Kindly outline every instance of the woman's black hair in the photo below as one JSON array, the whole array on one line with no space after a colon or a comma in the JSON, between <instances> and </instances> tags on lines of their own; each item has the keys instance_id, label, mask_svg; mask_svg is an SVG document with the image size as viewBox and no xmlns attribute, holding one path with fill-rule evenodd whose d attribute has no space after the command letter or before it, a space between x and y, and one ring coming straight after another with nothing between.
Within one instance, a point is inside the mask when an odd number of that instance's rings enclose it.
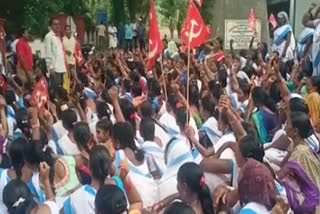
<instances>
[{"instance_id":1,"label":"woman's black hair","mask_svg":"<svg viewBox=\"0 0 320 214\"><path fill-rule=\"evenodd\" d=\"M239 79L241 78L238 79L239 87L246 96L249 96L251 88L250 85L246 79Z\"/></svg>"},{"instance_id":2,"label":"woman's black hair","mask_svg":"<svg viewBox=\"0 0 320 214\"><path fill-rule=\"evenodd\" d=\"M16 179L11 181L4 187L3 192L3 202L6 206L9 214L29 214L32 210L38 206L38 205L34 199L32 194L27 185L26 183L19 179ZM16 203L20 200L24 200L19 203L18 204Z\"/></svg>"},{"instance_id":3,"label":"woman's black hair","mask_svg":"<svg viewBox=\"0 0 320 214\"><path fill-rule=\"evenodd\" d=\"M79 122L74 125L74 140L75 140L78 147L80 151L83 150L84 150L89 153L90 149L89 148L89 144L88 146L90 139L91 141L92 136L89 128L88 123L84 122Z\"/></svg>"},{"instance_id":4,"label":"woman's black hair","mask_svg":"<svg viewBox=\"0 0 320 214\"><path fill-rule=\"evenodd\" d=\"M220 98L224 93L223 89L220 84L217 84L217 82L213 80L208 83L208 84L210 91L212 95L215 99L217 102Z\"/></svg>"},{"instance_id":5,"label":"woman's black hair","mask_svg":"<svg viewBox=\"0 0 320 214\"><path fill-rule=\"evenodd\" d=\"M195 214L195 212L190 206L183 202L174 202L168 206L164 212L164 214Z\"/></svg>"},{"instance_id":6,"label":"woman's black hair","mask_svg":"<svg viewBox=\"0 0 320 214\"><path fill-rule=\"evenodd\" d=\"M100 182L100 185L103 185L105 182L105 180L110 173L110 167L112 162L111 159L110 155L108 151L104 146L100 145L96 145L90 150L89 155L89 165L92 177L96 179Z\"/></svg>"},{"instance_id":7,"label":"woman's black hair","mask_svg":"<svg viewBox=\"0 0 320 214\"><path fill-rule=\"evenodd\" d=\"M126 121L130 122L130 123L135 130L136 128L136 124L135 117L131 116L135 114L136 110L133 104L127 99L120 99L120 102L119 102L121 110Z\"/></svg>"},{"instance_id":8,"label":"woman's black hair","mask_svg":"<svg viewBox=\"0 0 320 214\"><path fill-rule=\"evenodd\" d=\"M140 162L142 162L144 160L145 156L143 150L142 150L138 148L137 147L135 143L134 136L135 136L133 127L128 123L126 122L117 122L112 128L112 137L119 142L120 149L130 148L134 153L135 154L135 158Z\"/></svg>"},{"instance_id":9,"label":"woman's black hair","mask_svg":"<svg viewBox=\"0 0 320 214\"><path fill-rule=\"evenodd\" d=\"M161 85L159 81L155 79L152 79L148 85L149 90L152 97L160 96L161 94Z\"/></svg>"},{"instance_id":10,"label":"woman's black hair","mask_svg":"<svg viewBox=\"0 0 320 214\"><path fill-rule=\"evenodd\" d=\"M149 117L147 118L149 118L153 116L154 112L152 104L150 102L146 102L142 104L141 109L141 114L143 118Z\"/></svg>"},{"instance_id":11,"label":"woman's black hair","mask_svg":"<svg viewBox=\"0 0 320 214\"><path fill-rule=\"evenodd\" d=\"M127 79L124 79L122 82L124 88L126 92L130 92L131 88L131 81Z\"/></svg>"},{"instance_id":12,"label":"woman's black hair","mask_svg":"<svg viewBox=\"0 0 320 214\"><path fill-rule=\"evenodd\" d=\"M272 97L275 102L278 103L282 100L280 89L280 84L277 82L273 82L275 83L272 83L269 94L270 96L271 97Z\"/></svg>"},{"instance_id":13,"label":"woman's black hair","mask_svg":"<svg viewBox=\"0 0 320 214\"><path fill-rule=\"evenodd\" d=\"M87 75L81 72L79 72L77 76L78 76L79 80L80 80L84 87L88 87L89 85L89 80Z\"/></svg>"},{"instance_id":14,"label":"woman's black hair","mask_svg":"<svg viewBox=\"0 0 320 214\"><path fill-rule=\"evenodd\" d=\"M142 95L142 89L139 83L140 82L134 82L132 85L131 89L131 93L132 97L138 97Z\"/></svg>"},{"instance_id":15,"label":"woman's black hair","mask_svg":"<svg viewBox=\"0 0 320 214\"><path fill-rule=\"evenodd\" d=\"M8 105L13 105L14 102L16 102L16 95L14 90L8 90L5 94L5 98Z\"/></svg>"},{"instance_id":16,"label":"woman's black hair","mask_svg":"<svg viewBox=\"0 0 320 214\"><path fill-rule=\"evenodd\" d=\"M49 178L52 190L55 192L54 186L55 168L54 166L55 160L53 156L53 152L51 148L47 146L47 143L45 143L40 140L33 140L33 141L27 144L25 148L25 152L24 157L25 155L25 161L31 165L38 166L39 166L41 162L46 162L50 167L50 169Z\"/></svg>"},{"instance_id":17,"label":"woman's black hair","mask_svg":"<svg viewBox=\"0 0 320 214\"><path fill-rule=\"evenodd\" d=\"M224 67L220 67L218 70L218 80L222 88L225 88L227 85L227 80L228 76L227 71Z\"/></svg>"},{"instance_id":18,"label":"woman's black hair","mask_svg":"<svg viewBox=\"0 0 320 214\"><path fill-rule=\"evenodd\" d=\"M111 132L112 126L112 122L110 120L106 119L101 119L103 120L99 120L96 125L96 129L101 129L105 131L106 132Z\"/></svg>"},{"instance_id":19,"label":"woman's black hair","mask_svg":"<svg viewBox=\"0 0 320 214\"><path fill-rule=\"evenodd\" d=\"M260 107L265 106L271 110L272 112L277 113L277 110L275 101L266 93L264 89L260 87L257 87L253 89L252 94L252 98L255 106L259 108Z\"/></svg>"},{"instance_id":20,"label":"woman's black hair","mask_svg":"<svg viewBox=\"0 0 320 214\"><path fill-rule=\"evenodd\" d=\"M293 97L295 98L291 98L289 102L290 110L292 112L302 112L308 115L309 115L309 109L307 104L305 103L304 99L302 99L298 97Z\"/></svg>"},{"instance_id":21,"label":"woman's black hair","mask_svg":"<svg viewBox=\"0 0 320 214\"><path fill-rule=\"evenodd\" d=\"M145 141L154 141L155 135L155 124L153 119L149 118L143 118L141 121L140 126L140 130L141 134Z\"/></svg>"},{"instance_id":22,"label":"woman's black hair","mask_svg":"<svg viewBox=\"0 0 320 214\"><path fill-rule=\"evenodd\" d=\"M16 116L17 128L19 128L25 136L27 139L31 139L31 127L29 117L27 110L23 109L20 109L16 111Z\"/></svg>"},{"instance_id":23,"label":"woman's black hair","mask_svg":"<svg viewBox=\"0 0 320 214\"><path fill-rule=\"evenodd\" d=\"M124 213L127 209L127 202L126 197L124 193L118 186L114 185L103 185L98 191L96 196L95 199L95 206L97 214L120 214Z\"/></svg>"},{"instance_id":24,"label":"woman's black hair","mask_svg":"<svg viewBox=\"0 0 320 214\"><path fill-rule=\"evenodd\" d=\"M98 102L96 106L97 116L99 119L106 118L110 119L110 116L111 112L109 107L107 103L103 102Z\"/></svg>"},{"instance_id":25,"label":"woman's black hair","mask_svg":"<svg viewBox=\"0 0 320 214\"><path fill-rule=\"evenodd\" d=\"M266 58L266 57L268 53L268 44L266 42L262 42L263 48L261 51L262 58L265 62Z\"/></svg>"},{"instance_id":26,"label":"woman's black hair","mask_svg":"<svg viewBox=\"0 0 320 214\"><path fill-rule=\"evenodd\" d=\"M243 69L243 70L247 75L249 78L250 78L257 73L256 72L256 71L253 66L249 65L246 65Z\"/></svg>"},{"instance_id":27,"label":"woman's black hair","mask_svg":"<svg viewBox=\"0 0 320 214\"><path fill-rule=\"evenodd\" d=\"M177 94L171 93L169 94L168 95L168 102L167 102L170 107L173 111L174 112L178 109L176 109L178 101L178 97L175 95Z\"/></svg>"},{"instance_id":28,"label":"woman's black hair","mask_svg":"<svg viewBox=\"0 0 320 214\"><path fill-rule=\"evenodd\" d=\"M238 144L242 155L247 158L252 158L262 163L263 163L263 159L265 154L263 145L257 135L255 135L251 133L252 134L248 134L244 137L238 140L241 142Z\"/></svg>"},{"instance_id":29,"label":"woman's black hair","mask_svg":"<svg viewBox=\"0 0 320 214\"><path fill-rule=\"evenodd\" d=\"M317 88L317 91L320 95L320 77L316 76L314 76L310 78L312 86Z\"/></svg>"},{"instance_id":30,"label":"woman's black hair","mask_svg":"<svg viewBox=\"0 0 320 214\"><path fill-rule=\"evenodd\" d=\"M300 136L300 137L304 139L310 137L314 132L310 119L310 117L306 114L302 112L291 112L290 116L292 127L297 129Z\"/></svg>"},{"instance_id":31,"label":"woman's black hair","mask_svg":"<svg viewBox=\"0 0 320 214\"><path fill-rule=\"evenodd\" d=\"M15 139L9 146L9 154L12 166L14 169L16 173L17 178L20 179L21 179L22 175L22 169L25 163L25 149L28 142L25 138L20 138L22 137Z\"/></svg>"},{"instance_id":32,"label":"woman's black hair","mask_svg":"<svg viewBox=\"0 0 320 214\"><path fill-rule=\"evenodd\" d=\"M189 102L191 105L195 105L198 106L199 104L200 96L200 92L198 87L196 83L197 82L192 82L192 84L190 84L189 89L190 87L189 94Z\"/></svg>"},{"instance_id":33,"label":"woman's black hair","mask_svg":"<svg viewBox=\"0 0 320 214\"><path fill-rule=\"evenodd\" d=\"M77 121L77 115L75 111L71 109L68 109L66 110L61 113L61 117L64 128L69 131L74 129L74 125Z\"/></svg>"},{"instance_id":34,"label":"woman's black hair","mask_svg":"<svg viewBox=\"0 0 320 214\"><path fill-rule=\"evenodd\" d=\"M205 182L204 174L200 166L192 162L188 162L188 163L183 164L180 168L178 172L177 178L180 183L185 183L190 190L198 195L198 198L201 204L202 208L204 214L214 214L213 201L211 197L210 191L209 188Z\"/></svg>"},{"instance_id":35,"label":"woman's black hair","mask_svg":"<svg viewBox=\"0 0 320 214\"><path fill-rule=\"evenodd\" d=\"M218 37L214 40L218 41L219 45L220 43L221 49L222 51L223 49L223 39L220 37Z\"/></svg>"},{"instance_id":36,"label":"woman's black hair","mask_svg":"<svg viewBox=\"0 0 320 214\"><path fill-rule=\"evenodd\" d=\"M216 111L216 103L214 99L209 95L205 96L201 99L201 104L204 110L207 110L205 111L209 112L210 116L215 117L217 116Z\"/></svg>"},{"instance_id":37,"label":"woman's black hair","mask_svg":"<svg viewBox=\"0 0 320 214\"><path fill-rule=\"evenodd\" d=\"M188 113L186 108L185 107L181 107L177 109L175 114L176 120L177 125L180 127L184 127L190 122L185 120L187 120L187 113ZM190 119L189 115L188 118Z\"/></svg>"}]
</instances>

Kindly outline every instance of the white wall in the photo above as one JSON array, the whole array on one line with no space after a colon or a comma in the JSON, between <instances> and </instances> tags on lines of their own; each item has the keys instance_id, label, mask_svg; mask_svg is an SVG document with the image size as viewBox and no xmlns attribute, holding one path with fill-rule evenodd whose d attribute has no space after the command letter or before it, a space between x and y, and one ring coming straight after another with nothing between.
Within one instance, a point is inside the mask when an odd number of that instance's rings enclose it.
<instances>
[{"instance_id":1,"label":"white wall","mask_svg":"<svg viewBox=\"0 0 320 214\"><path fill-rule=\"evenodd\" d=\"M315 2L314 3L320 4L320 0L295 0L296 7L295 8L295 23L294 27L295 31L295 35L298 36L301 32L303 28L302 21L303 16L308 9L311 4L311 3Z\"/></svg>"}]
</instances>

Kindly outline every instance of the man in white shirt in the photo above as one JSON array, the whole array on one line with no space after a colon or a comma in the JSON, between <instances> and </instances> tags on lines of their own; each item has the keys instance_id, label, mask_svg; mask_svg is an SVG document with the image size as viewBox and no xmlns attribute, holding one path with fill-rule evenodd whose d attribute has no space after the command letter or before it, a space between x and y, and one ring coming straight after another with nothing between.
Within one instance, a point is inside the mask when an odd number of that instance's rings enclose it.
<instances>
[{"instance_id":1,"label":"man in white shirt","mask_svg":"<svg viewBox=\"0 0 320 214\"><path fill-rule=\"evenodd\" d=\"M76 74L76 61L75 54L76 44L77 42L75 38L72 34L71 26L69 25L68 24L65 28L65 35L63 38L63 42L64 48L66 55L67 63L72 76L74 80L79 81Z\"/></svg>"},{"instance_id":2,"label":"man in white shirt","mask_svg":"<svg viewBox=\"0 0 320 214\"><path fill-rule=\"evenodd\" d=\"M107 30L104 24L103 23L102 21L99 26L98 24L96 28L97 29L98 39L98 45L99 47L103 47L104 44L106 40L106 34Z\"/></svg>"},{"instance_id":3,"label":"man in white shirt","mask_svg":"<svg viewBox=\"0 0 320 214\"><path fill-rule=\"evenodd\" d=\"M109 40L109 48L116 48L118 44L117 35L117 29L111 22L108 28Z\"/></svg>"},{"instance_id":4,"label":"man in white shirt","mask_svg":"<svg viewBox=\"0 0 320 214\"><path fill-rule=\"evenodd\" d=\"M63 79L64 75L67 71L66 63L66 59L62 40L60 34L60 24L58 19L54 18L50 20L50 31L45 37L45 58L47 66L47 68L49 72L53 82L55 87L64 85L63 84Z\"/></svg>"}]
</instances>

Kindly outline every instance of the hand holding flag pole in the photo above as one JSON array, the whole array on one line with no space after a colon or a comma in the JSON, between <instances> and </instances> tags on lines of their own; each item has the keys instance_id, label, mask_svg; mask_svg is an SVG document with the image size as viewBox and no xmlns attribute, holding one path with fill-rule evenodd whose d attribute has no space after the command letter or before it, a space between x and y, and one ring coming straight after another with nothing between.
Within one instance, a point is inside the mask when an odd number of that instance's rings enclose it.
<instances>
[{"instance_id":1,"label":"hand holding flag pole","mask_svg":"<svg viewBox=\"0 0 320 214\"><path fill-rule=\"evenodd\" d=\"M210 35L210 30L205 24L197 8L193 2L194 1L190 1L189 6L187 19L183 28L181 32L181 36L184 43L185 44L187 45L188 49L188 53L187 74L187 112L189 112L189 87L190 67L190 52L192 48L194 48L199 47L199 46L207 41ZM189 114L187 114L187 122L189 119Z\"/></svg>"}]
</instances>

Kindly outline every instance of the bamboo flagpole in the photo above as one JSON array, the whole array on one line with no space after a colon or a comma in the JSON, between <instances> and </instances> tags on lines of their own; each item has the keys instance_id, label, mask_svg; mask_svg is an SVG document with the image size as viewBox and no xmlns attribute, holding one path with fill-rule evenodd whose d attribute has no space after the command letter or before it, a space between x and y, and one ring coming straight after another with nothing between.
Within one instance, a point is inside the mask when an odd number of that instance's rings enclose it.
<instances>
[{"instance_id":1,"label":"bamboo flagpole","mask_svg":"<svg viewBox=\"0 0 320 214\"><path fill-rule=\"evenodd\" d=\"M167 103L168 98L167 91L166 82L165 75L163 67L163 52L161 55L160 65L161 67L162 78L164 90L165 96L165 100Z\"/></svg>"},{"instance_id":2,"label":"bamboo flagpole","mask_svg":"<svg viewBox=\"0 0 320 214\"><path fill-rule=\"evenodd\" d=\"M187 110L186 121L189 126L189 118L190 120L189 115L190 108L189 101L190 97L189 94L190 86L189 88L190 84L189 82L190 74L190 45L191 41L190 32L188 38L188 52L187 69L187 96L186 94L187 98Z\"/></svg>"}]
</instances>

